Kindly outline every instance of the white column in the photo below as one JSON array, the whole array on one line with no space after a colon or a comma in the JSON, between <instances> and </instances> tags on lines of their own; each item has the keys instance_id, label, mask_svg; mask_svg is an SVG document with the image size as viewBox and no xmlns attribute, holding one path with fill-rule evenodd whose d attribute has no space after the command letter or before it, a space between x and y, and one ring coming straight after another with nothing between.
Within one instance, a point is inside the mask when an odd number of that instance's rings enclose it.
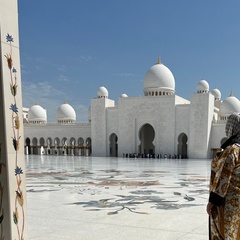
<instances>
[{"instance_id":1,"label":"white column","mask_svg":"<svg viewBox=\"0 0 240 240\"><path fill-rule=\"evenodd\" d=\"M27 223L26 200L26 179L25 174L26 172L24 154L24 141L22 115L22 102L21 83L20 66L19 45L18 22L18 17L17 0L1 0L0 3L0 120L0 179L0 239L27 240Z\"/></svg>"}]
</instances>

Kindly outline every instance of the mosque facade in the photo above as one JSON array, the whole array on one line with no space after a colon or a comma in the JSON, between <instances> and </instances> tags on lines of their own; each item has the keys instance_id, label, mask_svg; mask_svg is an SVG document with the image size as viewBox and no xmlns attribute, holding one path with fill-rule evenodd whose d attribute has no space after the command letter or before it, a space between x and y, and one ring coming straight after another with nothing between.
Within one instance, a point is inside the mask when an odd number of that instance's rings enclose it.
<instances>
[{"instance_id":1,"label":"mosque facade","mask_svg":"<svg viewBox=\"0 0 240 240\"><path fill-rule=\"evenodd\" d=\"M185 99L175 94L175 80L171 71L160 60L148 70L144 78L143 85L143 89L144 95L139 97L130 97L125 94L120 95L117 105L115 101L108 98L108 91L103 85L98 89L96 98L91 99L89 110L88 122L84 123L77 123L75 110L66 102L57 109L57 123L47 123L47 111L37 104L28 109L23 109L24 119L25 153L32 154L68 155L110 157L134 156L143 157L154 157L201 158L203 159L212 157L214 153L225 139L225 127L226 121L229 115L235 112L240 112L240 103L238 99L231 94L225 99L221 101L221 92L215 88L210 91L208 82L205 80L200 80L197 85L197 91L191 95L190 100Z\"/></svg>"}]
</instances>

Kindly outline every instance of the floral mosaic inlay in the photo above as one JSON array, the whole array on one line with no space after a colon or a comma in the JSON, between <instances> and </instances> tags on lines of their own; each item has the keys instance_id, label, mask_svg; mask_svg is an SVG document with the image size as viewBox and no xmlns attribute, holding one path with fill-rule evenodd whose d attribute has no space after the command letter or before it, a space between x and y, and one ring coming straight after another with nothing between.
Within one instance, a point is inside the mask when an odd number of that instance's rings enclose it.
<instances>
[{"instance_id":1,"label":"floral mosaic inlay","mask_svg":"<svg viewBox=\"0 0 240 240\"><path fill-rule=\"evenodd\" d=\"M12 56L12 52L13 48L12 44L14 41L13 37L9 34L6 35L6 41L9 45L9 53L5 53L7 67L9 70L9 79L10 87L9 89L11 93L12 97L12 102L9 107L9 109L11 112L11 123L12 139L12 143L15 153L15 158L11 160L15 162L15 171L12 173L15 174L16 184L14 203L14 210L12 215L14 224L16 225L18 237L19 240L23 240L24 238L25 217L24 204L24 200L22 186L22 180L21 175L23 174L23 170L19 165L19 159L18 155L20 146L20 122L18 110L18 105L16 95L17 97L17 87L18 87L17 83L18 79L17 77L18 73L16 67L15 69ZM4 237L3 220L4 222L4 210L2 205L3 199L4 194L7 194L3 191L5 190L3 185L0 181L0 227L1 225L0 232L0 240L6 239ZM3 162L2 163L0 157L0 176L5 166ZM1 150L1 144L0 146L0 152Z\"/></svg>"}]
</instances>

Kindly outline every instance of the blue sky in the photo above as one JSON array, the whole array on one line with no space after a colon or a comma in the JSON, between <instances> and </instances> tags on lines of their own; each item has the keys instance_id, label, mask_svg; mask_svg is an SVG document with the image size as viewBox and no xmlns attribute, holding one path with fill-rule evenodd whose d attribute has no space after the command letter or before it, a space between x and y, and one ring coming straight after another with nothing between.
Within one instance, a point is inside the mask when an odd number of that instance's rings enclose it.
<instances>
[{"instance_id":1,"label":"blue sky","mask_svg":"<svg viewBox=\"0 0 240 240\"><path fill-rule=\"evenodd\" d=\"M176 86L176 94L187 99L196 91L196 86L201 79L208 81L211 90L216 87L221 91L223 100L229 96L231 89L235 97L240 98L240 1L206 0L197 1L189 0L148 0L50 0L19 0L19 22L22 86L24 107L32 107L36 102L48 111L48 122L56 122L57 109L65 100L75 109L78 123L86 121L91 98L96 97L98 88L103 85L109 90L109 98L117 102L120 95L125 92L128 96L143 96L143 77L151 66L157 62L158 55L164 64L171 70L175 78Z\"/></svg>"}]
</instances>

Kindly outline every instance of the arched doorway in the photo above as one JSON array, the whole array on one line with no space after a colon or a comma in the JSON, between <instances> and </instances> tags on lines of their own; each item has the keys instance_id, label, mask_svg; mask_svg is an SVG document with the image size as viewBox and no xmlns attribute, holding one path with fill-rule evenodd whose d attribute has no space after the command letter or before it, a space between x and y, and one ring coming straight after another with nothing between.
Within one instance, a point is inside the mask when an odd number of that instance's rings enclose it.
<instances>
[{"instance_id":1,"label":"arched doorway","mask_svg":"<svg viewBox=\"0 0 240 240\"><path fill-rule=\"evenodd\" d=\"M52 154L51 149L53 148L52 143L52 139L49 137L47 140L47 154L50 154L48 155Z\"/></svg>"},{"instance_id":2,"label":"arched doorway","mask_svg":"<svg viewBox=\"0 0 240 240\"><path fill-rule=\"evenodd\" d=\"M59 138L55 138L54 141L54 154L57 155L61 153L59 152L61 147L60 146L60 139Z\"/></svg>"},{"instance_id":3,"label":"arched doorway","mask_svg":"<svg viewBox=\"0 0 240 240\"><path fill-rule=\"evenodd\" d=\"M109 138L109 147L110 157L117 157L118 155L118 142L117 144L118 139L117 135L114 133L112 133Z\"/></svg>"},{"instance_id":4,"label":"arched doorway","mask_svg":"<svg viewBox=\"0 0 240 240\"><path fill-rule=\"evenodd\" d=\"M31 154L31 152L30 139L28 138L26 138L26 154Z\"/></svg>"},{"instance_id":5,"label":"arched doorway","mask_svg":"<svg viewBox=\"0 0 240 240\"><path fill-rule=\"evenodd\" d=\"M70 155L73 155L71 156L76 155L75 150L75 146L76 142L75 138L72 137L70 140Z\"/></svg>"},{"instance_id":6,"label":"arched doorway","mask_svg":"<svg viewBox=\"0 0 240 240\"><path fill-rule=\"evenodd\" d=\"M139 141L140 139L139 152L141 154L148 154L152 155L155 154L155 147L153 143L153 141L155 137L155 132L153 127L149 124L145 124L140 128L139 133Z\"/></svg>"},{"instance_id":7,"label":"arched doorway","mask_svg":"<svg viewBox=\"0 0 240 240\"><path fill-rule=\"evenodd\" d=\"M79 138L78 141L79 154L77 155L84 156L84 142L83 138Z\"/></svg>"},{"instance_id":8,"label":"arched doorway","mask_svg":"<svg viewBox=\"0 0 240 240\"><path fill-rule=\"evenodd\" d=\"M68 155L68 146L67 139L68 138L64 137L61 142L62 144L62 155Z\"/></svg>"},{"instance_id":9,"label":"arched doorway","mask_svg":"<svg viewBox=\"0 0 240 240\"><path fill-rule=\"evenodd\" d=\"M86 141L86 148L87 152L86 150L86 156L91 156L92 151L91 150L91 138L87 138Z\"/></svg>"},{"instance_id":10,"label":"arched doorway","mask_svg":"<svg viewBox=\"0 0 240 240\"><path fill-rule=\"evenodd\" d=\"M45 154L45 148L44 150L45 145L45 141L44 138L41 137L39 141L40 145L40 152L41 156L43 154Z\"/></svg>"},{"instance_id":11,"label":"arched doorway","mask_svg":"<svg viewBox=\"0 0 240 240\"><path fill-rule=\"evenodd\" d=\"M187 144L188 138L186 134L185 133L181 133L178 138L178 153L179 157L181 154L181 158L187 158L188 155L187 150Z\"/></svg>"},{"instance_id":12,"label":"arched doorway","mask_svg":"<svg viewBox=\"0 0 240 240\"><path fill-rule=\"evenodd\" d=\"M32 144L33 154L38 154L38 145L37 147L38 141L36 137L34 137L32 141Z\"/></svg>"}]
</instances>

